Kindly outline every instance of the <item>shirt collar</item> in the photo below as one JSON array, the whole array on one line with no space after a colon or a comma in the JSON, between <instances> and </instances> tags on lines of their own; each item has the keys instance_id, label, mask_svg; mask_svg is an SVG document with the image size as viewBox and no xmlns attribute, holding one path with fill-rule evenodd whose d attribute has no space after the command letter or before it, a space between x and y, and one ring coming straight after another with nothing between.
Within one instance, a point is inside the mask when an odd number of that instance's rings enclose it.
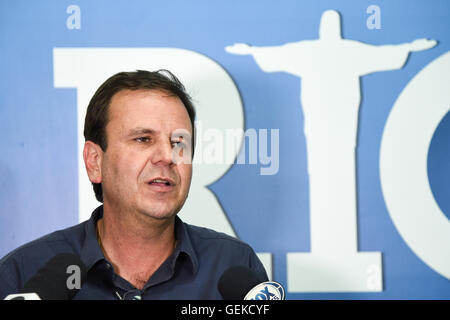
<instances>
[{"instance_id":1,"label":"shirt collar","mask_svg":"<svg viewBox=\"0 0 450 320\"><path fill-rule=\"evenodd\" d=\"M81 253L81 259L84 263L87 269L90 270L98 261L105 260L104 256L97 239L97 229L96 225L97 221L103 217L103 204L93 211L91 216L85 226L85 237ZM193 247L191 239L188 232L186 224L176 215L175 222L175 234L177 242L177 246L175 250L176 254L176 258L178 258L180 252L184 252L189 257L192 267L192 273L195 274L198 269L198 257ZM174 264L177 263L175 259Z\"/></svg>"},{"instance_id":2,"label":"shirt collar","mask_svg":"<svg viewBox=\"0 0 450 320\"><path fill-rule=\"evenodd\" d=\"M81 252L81 259L85 264L88 271L99 261L105 259L97 239L97 229L96 225L97 221L103 217L103 204L93 211L91 217L87 222L85 226L85 237Z\"/></svg>"},{"instance_id":3,"label":"shirt collar","mask_svg":"<svg viewBox=\"0 0 450 320\"><path fill-rule=\"evenodd\" d=\"M195 274L198 269L198 258L193 246L191 239L189 235L187 225L176 215L175 222L175 234L177 242L177 246L176 251L183 252L188 256L191 262L192 268L192 273Z\"/></svg>"}]
</instances>

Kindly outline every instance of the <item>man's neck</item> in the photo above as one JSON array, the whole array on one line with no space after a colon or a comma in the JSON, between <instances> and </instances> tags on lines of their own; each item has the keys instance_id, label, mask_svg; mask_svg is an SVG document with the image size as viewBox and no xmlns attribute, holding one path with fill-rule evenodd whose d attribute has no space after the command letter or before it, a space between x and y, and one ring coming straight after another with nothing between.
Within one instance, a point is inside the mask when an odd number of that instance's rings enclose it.
<instances>
[{"instance_id":1,"label":"man's neck","mask_svg":"<svg viewBox=\"0 0 450 320\"><path fill-rule=\"evenodd\" d=\"M146 282L159 267L172 253L175 247L174 223L175 217L166 220L158 220L139 213L132 213L116 212L104 207L103 219L98 220L97 224L99 243L107 260L113 264L115 272L127 280L137 288L142 289Z\"/></svg>"}]
</instances>

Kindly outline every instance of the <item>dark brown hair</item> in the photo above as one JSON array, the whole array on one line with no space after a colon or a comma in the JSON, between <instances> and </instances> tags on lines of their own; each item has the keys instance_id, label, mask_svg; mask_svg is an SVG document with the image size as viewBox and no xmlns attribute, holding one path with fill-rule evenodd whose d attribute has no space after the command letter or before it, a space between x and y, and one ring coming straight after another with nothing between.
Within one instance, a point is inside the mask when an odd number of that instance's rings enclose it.
<instances>
[{"instance_id":1,"label":"dark brown hair","mask_svg":"<svg viewBox=\"0 0 450 320\"><path fill-rule=\"evenodd\" d=\"M84 135L86 141L91 141L99 145L105 153L107 147L106 126L108 122L108 113L110 102L113 96L120 91L125 89L132 90L139 90L143 89L154 90L161 90L179 98L184 105L189 115L192 127L192 156L193 154L195 137L194 130L195 110L190 97L186 92L184 87L177 77L167 70L164 69L153 72L140 70L133 72L121 72L114 75L108 79L97 89L88 106L85 120ZM101 183L92 183L97 201L103 202L103 196Z\"/></svg>"}]
</instances>

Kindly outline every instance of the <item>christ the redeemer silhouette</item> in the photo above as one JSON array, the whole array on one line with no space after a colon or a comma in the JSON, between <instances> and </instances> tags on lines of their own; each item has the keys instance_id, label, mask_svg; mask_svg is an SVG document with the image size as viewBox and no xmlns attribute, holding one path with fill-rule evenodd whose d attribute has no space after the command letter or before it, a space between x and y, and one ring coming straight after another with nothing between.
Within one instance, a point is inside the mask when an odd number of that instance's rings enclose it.
<instances>
[{"instance_id":1,"label":"christ the redeemer silhouette","mask_svg":"<svg viewBox=\"0 0 450 320\"><path fill-rule=\"evenodd\" d=\"M357 252L357 244L356 213L357 215L356 192L355 157L360 99L360 77L375 72L399 69L403 67L410 52L424 50L434 47L437 42L433 40L421 39L398 45L370 45L358 41L343 39L341 35L340 17L338 12L330 10L323 13L320 24L319 40L308 40L290 43L278 46L256 47L240 43L225 48L226 52L242 55L252 55L260 68L266 72L286 72L302 78L300 99L304 116L304 129L307 145L307 157L310 191L311 251L316 253L331 254L335 252Z\"/></svg>"}]
</instances>

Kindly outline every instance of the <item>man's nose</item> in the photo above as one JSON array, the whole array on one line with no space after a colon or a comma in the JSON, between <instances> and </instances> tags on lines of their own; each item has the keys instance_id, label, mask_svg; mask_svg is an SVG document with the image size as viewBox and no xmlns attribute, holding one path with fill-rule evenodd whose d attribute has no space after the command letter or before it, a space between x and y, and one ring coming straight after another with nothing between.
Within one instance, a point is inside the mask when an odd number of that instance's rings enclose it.
<instances>
[{"instance_id":1,"label":"man's nose","mask_svg":"<svg viewBox=\"0 0 450 320\"><path fill-rule=\"evenodd\" d=\"M153 164L162 165L172 165L173 163L173 152L172 143L169 141L159 141L156 145L154 151L153 149L152 158L152 162Z\"/></svg>"}]
</instances>

